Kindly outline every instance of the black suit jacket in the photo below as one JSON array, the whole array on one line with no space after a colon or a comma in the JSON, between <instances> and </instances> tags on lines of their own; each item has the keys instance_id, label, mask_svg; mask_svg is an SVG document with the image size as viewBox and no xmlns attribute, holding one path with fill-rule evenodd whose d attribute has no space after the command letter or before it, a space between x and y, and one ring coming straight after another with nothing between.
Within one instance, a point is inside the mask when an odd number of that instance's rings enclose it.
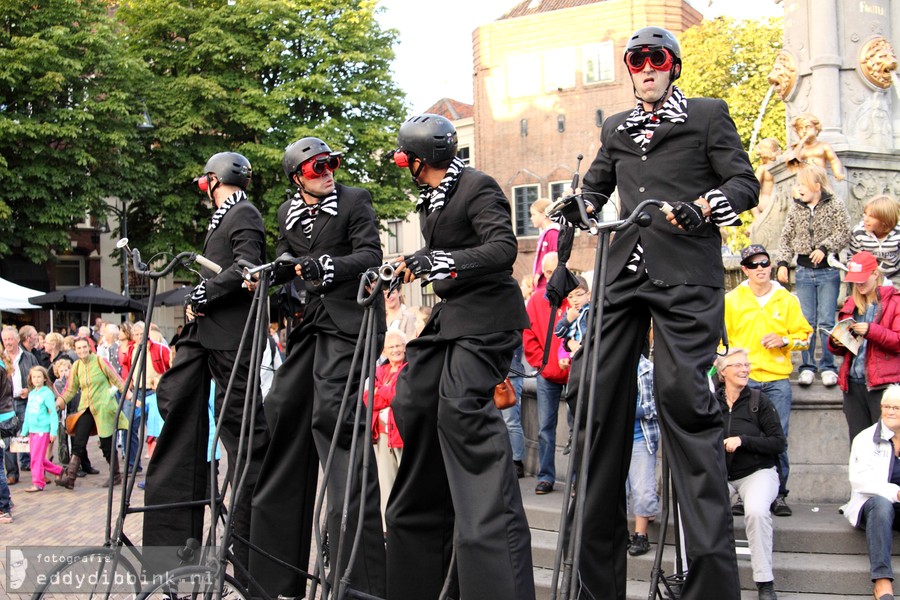
<instances>
[{"instance_id":1,"label":"black suit jacket","mask_svg":"<svg viewBox=\"0 0 900 600\"><path fill-rule=\"evenodd\" d=\"M457 274L455 278L440 280L433 282L434 291L442 300L432 318L440 314L440 329L444 337L450 338L513 330L522 330L529 326L521 290L512 276L512 267L517 255L517 241L513 232L508 201L493 177L467 167L461 174L456 185L448 194L443 208L427 215L423 206L420 213L420 226L428 249L449 251L454 260Z\"/></svg>"},{"instance_id":2,"label":"black suit jacket","mask_svg":"<svg viewBox=\"0 0 900 600\"><path fill-rule=\"evenodd\" d=\"M256 265L265 263L265 232L262 217L254 205L246 199L231 207L215 229L207 233L202 252L204 256L220 266L222 270L218 275L203 266L201 273L207 279L206 286L207 304L201 311L205 314L196 320L201 344L206 348L216 350L238 350L241 336L252 302L252 293L242 287L243 281L240 268L235 264L242 259Z\"/></svg>"},{"instance_id":3,"label":"black suit jacket","mask_svg":"<svg viewBox=\"0 0 900 600\"><path fill-rule=\"evenodd\" d=\"M360 275L368 269L382 265L382 253L376 218L370 193L366 190L337 184L338 213L335 217L323 211L318 212L310 238L306 237L299 222L289 231L285 226L290 201L284 202L277 211L279 234L276 249L276 257L286 253L296 257L311 256L317 259L326 253L332 258L334 266L334 280L326 287L295 278L295 286L307 289L307 314L311 314L321 303L330 317L342 332L355 335L360 331L364 309L356 302ZM384 306L383 297L378 297L375 305L381 317L378 321L380 332L385 330ZM279 270L275 280L280 283L290 280L295 271L291 268Z\"/></svg>"},{"instance_id":4,"label":"black suit jacket","mask_svg":"<svg viewBox=\"0 0 900 600\"><path fill-rule=\"evenodd\" d=\"M601 206L606 200L589 192L599 192L607 196L617 188L620 201L620 218L626 218L642 200L651 199L691 202L712 189L719 189L726 197L737 215L758 203L759 185L724 100L691 97L687 102L687 120L679 125L664 120L655 131L645 152L634 142L627 132L616 130L632 111L623 112L606 119L601 134L602 147L584 178L586 198ZM721 236L717 225L708 223L691 232L686 232L668 223L659 208L651 207L652 224L647 228L632 227L616 234L610 249L609 278L614 279L625 265L639 238L643 248L647 271L651 280L661 286L684 284L724 287L724 270L721 257Z\"/></svg>"}]
</instances>

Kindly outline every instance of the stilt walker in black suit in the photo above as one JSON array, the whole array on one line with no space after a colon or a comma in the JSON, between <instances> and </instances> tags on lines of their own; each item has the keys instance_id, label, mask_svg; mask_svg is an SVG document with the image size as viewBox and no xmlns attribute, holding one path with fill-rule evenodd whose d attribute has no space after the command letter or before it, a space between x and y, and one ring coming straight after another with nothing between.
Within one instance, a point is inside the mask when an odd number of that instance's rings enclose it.
<instances>
[{"instance_id":1,"label":"stilt walker in black suit","mask_svg":"<svg viewBox=\"0 0 900 600\"><path fill-rule=\"evenodd\" d=\"M725 103L719 99L687 98L672 84L681 72L681 50L674 36L664 29L649 27L637 31L628 42L624 56L638 101L635 108L608 118L601 131L602 147L584 178L584 198L596 215L616 187L620 198L620 218L626 218L643 199L666 200L674 208L668 215L654 207L647 210L653 222L647 227L636 227L617 233L609 249L608 275L599 352L599 371L584 384L596 384L593 432L590 448L580 572L582 599L625 599L627 530L625 491L632 447L638 360L652 318L655 337L655 395L659 407L662 436L680 506L689 568L681 600L738 600L740 594L724 458L722 415L709 389L707 375L724 327L724 275L719 227L740 224L738 214L756 205L759 187ZM571 403L577 397L579 381L571 377L567 395ZM575 353L571 373L581 373L581 352Z\"/></svg>"},{"instance_id":2,"label":"stilt walker in black suit","mask_svg":"<svg viewBox=\"0 0 900 600\"><path fill-rule=\"evenodd\" d=\"M233 367L236 371L233 387L225 408L225 420L221 438L229 455L228 470L234 469L249 373L251 344L245 343L242 354L238 354L240 339L252 304L252 294L242 287L244 282L235 263L242 259L258 265L264 262L265 232L260 212L249 202L245 191L251 179L251 165L243 155L225 151L210 157L197 183L217 208L211 218L202 254L223 269L217 275L204 266L200 274L205 278L193 290L188 314L189 320L178 342L173 367L161 377L157 391L159 410L165 421L147 471L145 505L197 500L209 497L208 466L209 425L208 408L211 378L216 382L215 410L219 414ZM184 546L186 538L203 539L203 507L144 512L143 541L145 546ZM247 539L250 531L250 500L269 439L261 404L257 409L249 470L238 506L232 507L235 533ZM246 565L248 557L247 546L235 540L235 555ZM170 567L178 567L180 559L172 553Z\"/></svg>"},{"instance_id":3,"label":"stilt walker in black suit","mask_svg":"<svg viewBox=\"0 0 900 600\"><path fill-rule=\"evenodd\" d=\"M251 541L276 557L308 571L312 522L318 475L317 456L324 465L336 426L341 431L327 484L327 526L331 551L336 551L347 472L353 460L361 470L362 452L373 452L366 477L366 509L361 543L352 572L350 588L381 597L385 595L385 559L377 474L371 440L364 426L360 428L356 456L350 456L354 410L348 410L342 423L336 421L347 380L358 389L362 365L350 373L353 353L362 324L363 309L356 301L360 275L369 268L381 266L382 258L377 222L368 190L335 184L333 175L342 158L318 138L308 137L287 146L283 160L285 174L299 189L294 198L282 204L278 211L279 234L276 257L287 253L301 260L294 271L289 268L276 273L276 282L282 283L296 276L295 286L305 286L308 295L302 325L290 333L285 361L277 372L266 400L266 414L272 438L253 501L253 525ZM251 571L271 595L304 597L306 580L256 553L251 556ZM347 566L362 493L357 476L350 496L349 519L340 565ZM383 299L378 299L380 331L384 332Z\"/></svg>"},{"instance_id":4,"label":"stilt walker in black suit","mask_svg":"<svg viewBox=\"0 0 900 600\"><path fill-rule=\"evenodd\" d=\"M388 594L390 600L437 600L444 583L454 544L457 559L449 598L504 600L534 599L530 536L513 463L508 434L502 416L493 402L493 388L503 380L528 321L521 292L511 274L518 246L512 229L509 204L497 183L488 175L467 167L456 155L457 134L451 123L441 116L426 114L408 119L400 128L395 163L410 170L421 191L417 209L426 246L402 261L397 272L407 283L417 278L431 283L440 299L420 336L407 344L408 366L401 372L392 406L405 449L387 508Z\"/></svg>"}]
</instances>

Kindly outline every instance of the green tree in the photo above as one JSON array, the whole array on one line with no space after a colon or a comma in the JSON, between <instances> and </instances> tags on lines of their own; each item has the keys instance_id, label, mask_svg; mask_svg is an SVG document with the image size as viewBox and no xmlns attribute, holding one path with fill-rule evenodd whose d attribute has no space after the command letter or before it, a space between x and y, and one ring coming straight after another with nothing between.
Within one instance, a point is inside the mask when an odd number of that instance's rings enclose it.
<instances>
[{"instance_id":1,"label":"green tree","mask_svg":"<svg viewBox=\"0 0 900 600\"><path fill-rule=\"evenodd\" d=\"M758 160L749 147L754 126L770 86L766 78L782 45L782 19L737 21L726 17L704 22L685 31L680 40L683 56L683 74L678 84L688 96L700 96L720 98L726 101L745 147L757 165ZM767 105L756 140L768 137L776 138L784 149L786 140L785 106L777 95L773 95ZM748 244L747 230L750 219L746 212L742 217L746 224L733 230L728 242L734 251Z\"/></svg>"},{"instance_id":2,"label":"green tree","mask_svg":"<svg viewBox=\"0 0 900 600\"><path fill-rule=\"evenodd\" d=\"M148 158L159 174L133 196L141 219L134 237L150 252L200 248L210 212L190 180L199 174L208 156L227 149L245 154L255 167L249 195L265 216L271 243L276 233L275 213L290 188L281 167L284 146L306 135L317 135L346 156L337 181L370 189L380 218L404 216L408 211L406 174L386 163L385 154L394 146L396 131L404 113L403 96L391 79L390 69L396 32L382 29L375 18L375 0L242 0L231 5L225 0L199 0L176 2L169 0L125 0L116 15L127 27L131 48L145 60L153 74L153 83L144 93L156 127Z\"/></svg>"},{"instance_id":3,"label":"green tree","mask_svg":"<svg viewBox=\"0 0 900 600\"><path fill-rule=\"evenodd\" d=\"M115 23L109 18L107 2L100 0L6 0L0 4L0 202L0 256L20 251L36 262L44 261L54 247L67 248L71 225L84 219L87 211L96 210L105 197L127 193L129 185L119 175L135 165L140 114L133 101L146 71L142 62L129 58Z\"/></svg>"}]
</instances>

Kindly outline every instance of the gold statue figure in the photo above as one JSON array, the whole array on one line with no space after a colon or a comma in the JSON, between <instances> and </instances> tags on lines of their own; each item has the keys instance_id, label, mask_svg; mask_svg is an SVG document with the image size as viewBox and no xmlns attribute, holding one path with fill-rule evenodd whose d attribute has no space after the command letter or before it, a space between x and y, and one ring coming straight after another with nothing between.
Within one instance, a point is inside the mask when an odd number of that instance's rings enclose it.
<instances>
[{"instance_id":1,"label":"gold statue figure","mask_svg":"<svg viewBox=\"0 0 900 600\"><path fill-rule=\"evenodd\" d=\"M825 168L830 165L836 180L841 181L845 179L845 175L842 164L829 144L818 140L817 136L821 131L821 125L819 119L811 113L803 113L791 119L791 126L799 139L797 144L785 151L783 157L791 172L797 172L805 164L813 164Z\"/></svg>"}]
</instances>

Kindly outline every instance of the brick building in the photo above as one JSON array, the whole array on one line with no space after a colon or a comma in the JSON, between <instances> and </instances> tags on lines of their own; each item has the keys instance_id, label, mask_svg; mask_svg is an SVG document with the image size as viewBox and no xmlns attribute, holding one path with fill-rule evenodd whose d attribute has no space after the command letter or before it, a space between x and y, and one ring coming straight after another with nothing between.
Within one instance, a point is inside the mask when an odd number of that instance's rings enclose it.
<instances>
[{"instance_id":1,"label":"brick building","mask_svg":"<svg viewBox=\"0 0 900 600\"><path fill-rule=\"evenodd\" d=\"M600 129L605 116L631 108L635 102L628 72L622 60L625 44L631 33L644 26L661 26L677 34L701 22L702 15L683 0L523 0L499 19L480 27L473 33L475 153L479 169L495 177L513 205L513 222L520 242L515 274L517 279L531 270L536 232L530 223L528 206L539 197L557 198L571 183L578 153L583 155L582 175L599 149ZM579 270L592 269L595 239L579 235L570 266ZM616 210L610 206L605 214L612 219Z\"/></svg>"}]
</instances>

